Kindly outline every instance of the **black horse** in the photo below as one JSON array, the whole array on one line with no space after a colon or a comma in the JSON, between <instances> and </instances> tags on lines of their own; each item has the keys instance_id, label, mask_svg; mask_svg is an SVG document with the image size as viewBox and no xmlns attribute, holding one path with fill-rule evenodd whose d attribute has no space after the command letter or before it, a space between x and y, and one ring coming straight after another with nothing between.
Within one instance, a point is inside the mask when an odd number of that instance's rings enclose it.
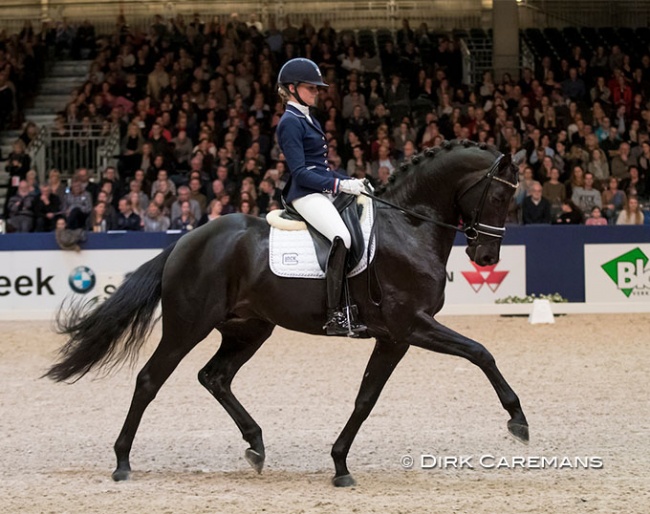
<instances>
[{"instance_id":1,"label":"black horse","mask_svg":"<svg viewBox=\"0 0 650 514\"><path fill-rule=\"evenodd\" d=\"M261 429L231 391L231 382L238 371L268 339L276 325L300 332L322 335L325 312L325 281L279 278L269 270L269 228L266 221L243 215L228 215L191 232L150 261L138 268L108 300L93 310L73 309L59 327L70 339L61 349L61 359L45 375L57 381L83 376L95 367L107 369L137 354L154 325L156 306L162 301L162 340L138 376L130 409L114 447L118 464L112 476L117 482L130 476L129 452L144 411L181 360L215 328L223 335L219 350L198 374L199 381L229 413L249 445L244 457L260 473L266 458ZM445 268L460 218L465 221L469 257L481 266L497 263L508 205L517 183L517 163L488 146L465 142L449 142L420 154L396 171L380 199L410 210L410 214L386 207L376 210L377 251L371 269L350 280L350 291L375 343L351 416L332 449L336 486L349 486L355 483L346 466L347 455L358 430L370 413L393 370L412 345L437 352L464 357L482 369L509 415L508 429L518 440L528 441L528 425L518 398L501 374L487 348L438 323L433 317L444 304Z\"/></svg>"}]
</instances>

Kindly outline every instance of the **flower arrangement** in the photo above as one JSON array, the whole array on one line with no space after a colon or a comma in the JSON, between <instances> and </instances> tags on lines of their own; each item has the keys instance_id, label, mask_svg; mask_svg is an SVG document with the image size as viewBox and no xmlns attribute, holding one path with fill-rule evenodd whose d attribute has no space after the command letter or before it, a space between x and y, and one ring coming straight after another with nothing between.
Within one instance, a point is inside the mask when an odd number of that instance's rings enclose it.
<instances>
[{"instance_id":1,"label":"flower arrangement","mask_svg":"<svg viewBox=\"0 0 650 514\"><path fill-rule=\"evenodd\" d=\"M533 294L522 297L516 296L510 296L503 298L495 300L495 303L500 304L518 304L533 303L534 300L538 299L547 300L553 303L566 303L569 301L556 292L556 293L545 295L544 294L538 295Z\"/></svg>"}]
</instances>

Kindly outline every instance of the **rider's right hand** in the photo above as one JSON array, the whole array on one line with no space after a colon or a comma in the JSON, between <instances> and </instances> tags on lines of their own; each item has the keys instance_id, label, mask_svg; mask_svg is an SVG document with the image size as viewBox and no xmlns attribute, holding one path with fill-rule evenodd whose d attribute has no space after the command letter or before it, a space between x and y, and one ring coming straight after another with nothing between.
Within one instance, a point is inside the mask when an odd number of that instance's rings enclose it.
<instances>
[{"instance_id":1,"label":"rider's right hand","mask_svg":"<svg viewBox=\"0 0 650 514\"><path fill-rule=\"evenodd\" d=\"M365 189L365 185L363 180L357 179L349 179L347 180L342 180L339 185L339 189L341 192L357 196L361 194Z\"/></svg>"}]
</instances>

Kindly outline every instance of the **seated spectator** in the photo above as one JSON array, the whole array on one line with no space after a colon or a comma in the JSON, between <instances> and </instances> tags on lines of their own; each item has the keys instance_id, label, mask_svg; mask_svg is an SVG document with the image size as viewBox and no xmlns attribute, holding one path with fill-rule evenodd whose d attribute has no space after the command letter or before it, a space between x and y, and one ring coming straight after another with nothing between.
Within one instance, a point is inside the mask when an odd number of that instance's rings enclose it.
<instances>
[{"instance_id":1,"label":"seated spectator","mask_svg":"<svg viewBox=\"0 0 650 514\"><path fill-rule=\"evenodd\" d=\"M577 225L582 223L584 215L576 205L569 199L566 199L562 201L561 211L555 218L553 222L555 224L573 224Z\"/></svg>"},{"instance_id":2,"label":"seated spectator","mask_svg":"<svg viewBox=\"0 0 650 514\"><path fill-rule=\"evenodd\" d=\"M34 195L40 195L40 189L37 174L35 170L32 169L27 172L25 179L28 185L29 191L31 193Z\"/></svg>"},{"instance_id":3,"label":"seated spectator","mask_svg":"<svg viewBox=\"0 0 650 514\"><path fill-rule=\"evenodd\" d=\"M145 141L140 128L136 122L131 122L128 126L127 133L121 141L120 162L120 168L123 174L130 175L141 166L143 148Z\"/></svg>"},{"instance_id":4,"label":"seated spectator","mask_svg":"<svg viewBox=\"0 0 650 514\"><path fill-rule=\"evenodd\" d=\"M650 173L650 142L644 140L640 145L640 152L637 158L637 166L642 177L643 176L648 176Z\"/></svg>"},{"instance_id":5,"label":"seated spectator","mask_svg":"<svg viewBox=\"0 0 650 514\"><path fill-rule=\"evenodd\" d=\"M551 206L549 201L542 196L542 187L540 183L536 181L534 181L530 189L530 195L523 200L522 207L522 222L524 225L531 224L551 224Z\"/></svg>"},{"instance_id":6,"label":"seated spectator","mask_svg":"<svg viewBox=\"0 0 650 514\"><path fill-rule=\"evenodd\" d=\"M347 119L347 125L349 129L364 138L366 137L370 130L370 122L367 116L363 115L362 108L360 105L355 105L353 108L353 112L351 116Z\"/></svg>"},{"instance_id":7,"label":"seated spectator","mask_svg":"<svg viewBox=\"0 0 650 514\"><path fill-rule=\"evenodd\" d=\"M573 67L569 69L569 75L561 84L563 94L571 100L580 101L584 99L586 95L586 90L584 81L578 76L577 68Z\"/></svg>"},{"instance_id":8,"label":"seated spectator","mask_svg":"<svg viewBox=\"0 0 650 514\"><path fill-rule=\"evenodd\" d=\"M253 210L253 205L251 201L249 200L241 200L239 205L238 212L245 214L256 216L255 212Z\"/></svg>"},{"instance_id":9,"label":"seated spectator","mask_svg":"<svg viewBox=\"0 0 650 514\"><path fill-rule=\"evenodd\" d=\"M171 225L171 229L176 230L189 231L196 227L196 219L192 213L192 207L189 200L179 200L180 205L179 208L179 215L173 219Z\"/></svg>"},{"instance_id":10,"label":"seated spectator","mask_svg":"<svg viewBox=\"0 0 650 514\"><path fill-rule=\"evenodd\" d=\"M604 211L603 214L612 225L617 218L619 213L625 206L627 199L625 192L619 189L619 183L617 177L610 177L608 183L608 187L602 194L602 207Z\"/></svg>"},{"instance_id":11,"label":"seated spectator","mask_svg":"<svg viewBox=\"0 0 650 514\"><path fill-rule=\"evenodd\" d=\"M629 177L620 181L619 187L625 192L628 197L633 196L642 197L646 197L646 182L640 178L639 170L637 166L630 166L629 171Z\"/></svg>"},{"instance_id":12,"label":"seated spectator","mask_svg":"<svg viewBox=\"0 0 650 514\"><path fill-rule=\"evenodd\" d=\"M398 160L401 158L404 152L404 147L407 142L415 143L416 137L416 133L415 129L411 127L410 123L406 121L402 121L399 126L394 129L393 134L394 147Z\"/></svg>"},{"instance_id":13,"label":"seated spectator","mask_svg":"<svg viewBox=\"0 0 650 514\"><path fill-rule=\"evenodd\" d=\"M118 211L117 217L116 230L137 231L142 230L141 219L138 215L134 213L131 207L131 202L126 198L120 198L118 205Z\"/></svg>"},{"instance_id":14,"label":"seated spectator","mask_svg":"<svg viewBox=\"0 0 650 514\"><path fill-rule=\"evenodd\" d=\"M379 187L384 187L388 184L391 174L390 170L385 166L380 166L377 173L377 178L376 185L379 189Z\"/></svg>"},{"instance_id":15,"label":"seated spectator","mask_svg":"<svg viewBox=\"0 0 650 514\"><path fill-rule=\"evenodd\" d=\"M36 197L29 192L29 186L25 180L21 180L18 185L16 194L9 198L7 212L8 210L8 227L10 232L31 232L34 227L34 205Z\"/></svg>"},{"instance_id":16,"label":"seated spectator","mask_svg":"<svg viewBox=\"0 0 650 514\"><path fill-rule=\"evenodd\" d=\"M165 194L169 192L172 196L176 194L176 187L173 181L169 179L167 170L162 170L158 171L157 179L152 183L151 188L150 196L153 197L155 193L162 189ZM161 186L164 181L166 183L166 187L162 188Z\"/></svg>"},{"instance_id":17,"label":"seated spectator","mask_svg":"<svg viewBox=\"0 0 650 514\"><path fill-rule=\"evenodd\" d=\"M602 216L601 210L598 206L594 206L591 211L590 215L585 222L585 225L590 226L608 226L608 220Z\"/></svg>"},{"instance_id":18,"label":"seated spectator","mask_svg":"<svg viewBox=\"0 0 650 514\"><path fill-rule=\"evenodd\" d=\"M210 221L220 218L223 208L223 206L219 200L213 199L210 203L208 207L208 211L202 217L199 221L198 226L204 225Z\"/></svg>"},{"instance_id":19,"label":"seated spectator","mask_svg":"<svg viewBox=\"0 0 650 514\"><path fill-rule=\"evenodd\" d=\"M397 163L407 162L417 153L415 143L408 140L404 145L402 158ZM389 172L390 174L390 169Z\"/></svg>"},{"instance_id":20,"label":"seated spectator","mask_svg":"<svg viewBox=\"0 0 650 514\"><path fill-rule=\"evenodd\" d=\"M171 211L171 204L177 199L173 196L168 197L161 191L157 191L150 202L155 204L164 216L170 217Z\"/></svg>"},{"instance_id":21,"label":"seated spectator","mask_svg":"<svg viewBox=\"0 0 650 514\"><path fill-rule=\"evenodd\" d=\"M258 209L259 215L267 215L269 203L275 201L281 203L281 191L275 187L274 180L267 178L262 180L260 185L259 192L256 202Z\"/></svg>"},{"instance_id":22,"label":"seated spectator","mask_svg":"<svg viewBox=\"0 0 650 514\"><path fill-rule=\"evenodd\" d=\"M181 207L183 202L189 202L192 217L196 220L200 219L202 213L199 205L197 201L190 198L190 189L186 186L182 186L178 188L178 195L177 200L172 203L171 208L171 218L173 225L175 220L181 217Z\"/></svg>"},{"instance_id":23,"label":"seated spectator","mask_svg":"<svg viewBox=\"0 0 650 514\"><path fill-rule=\"evenodd\" d=\"M634 162L630 156L630 144L627 142L621 142L618 151L618 155L614 156L611 161L611 175L619 179L620 180L628 177L629 173L628 169Z\"/></svg>"},{"instance_id":24,"label":"seated spectator","mask_svg":"<svg viewBox=\"0 0 650 514\"><path fill-rule=\"evenodd\" d=\"M101 233L114 229L113 222L108 210L108 206L104 201L99 201L94 207L86 222L86 230L90 232Z\"/></svg>"},{"instance_id":25,"label":"seated spectator","mask_svg":"<svg viewBox=\"0 0 650 514\"><path fill-rule=\"evenodd\" d=\"M378 158L371 163L372 176L377 176L377 174L379 167L384 166L388 168L391 174L393 173L397 166L397 162L392 157L390 154L390 149L388 145L384 144L378 147Z\"/></svg>"},{"instance_id":26,"label":"seated spectator","mask_svg":"<svg viewBox=\"0 0 650 514\"><path fill-rule=\"evenodd\" d=\"M572 167L572 169L569 180L565 182L566 192L566 197L571 199L574 189L578 188L582 188L584 185L584 171L582 167L578 165Z\"/></svg>"},{"instance_id":27,"label":"seated spectator","mask_svg":"<svg viewBox=\"0 0 650 514\"><path fill-rule=\"evenodd\" d=\"M170 227L171 223L168 217L164 215L159 207L155 202L151 202L148 207L146 212L143 217L143 227L145 232L162 232L167 231Z\"/></svg>"},{"instance_id":28,"label":"seated spectator","mask_svg":"<svg viewBox=\"0 0 650 514\"><path fill-rule=\"evenodd\" d=\"M189 182L190 195L190 199L195 201L199 204L199 208L201 213L205 212L208 202L207 197L202 192L202 185L201 180L197 177L192 177Z\"/></svg>"},{"instance_id":29,"label":"seated spectator","mask_svg":"<svg viewBox=\"0 0 650 514\"><path fill-rule=\"evenodd\" d=\"M562 205L566 197L566 190L564 185L559 180L560 174L558 168L552 167L549 173L549 180L543 184L543 195L549 202L551 206L551 214L554 219L562 210Z\"/></svg>"},{"instance_id":30,"label":"seated spectator","mask_svg":"<svg viewBox=\"0 0 650 514\"><path fill-rule=\"evenodd\" d=\"M31 164L31 157L26 153L26 149L22 140L18 139L13 144L13 150L7 158L7 162L5 170L10 176L10 182L7 197L10 198L17 192L18 186L20 181L25 179L26 175L30 168Z\"/></svg>"},{"instance_id":31,"label":"seated spectator","mask_svg":"<svg viewBox=\"0 0 650 514\"><path fill-rule=\"evenodd\" d=\"M34 204L35 232L49 232L55 230L56 218L61 215L61 201L59 197L53 193L48 183L41 186L39 195L36 199Z\"/></svg>"},{"instance_id":32,"label":"seated spectator","mask_svg":"<svg viewBox=\"0 0 650 514\"><path fill-rule=\"evenodd\" d=\"M365 155L363 149L361 145L356 145L358 146L353 147L353 157L349 159L347 163L346 172L348 176L353 176L358 168L362 168L366 170L366 174L371 174L371 164L366 160Z\"/></svg>"},{"instance_id":33,"label":"seated spectator","mask_svg":"<svg viewBox=\"0 0 650 514\"><path fill-rule=\"evenodd\" d=\"M591 153L591 159L587 166L587 171L591 173L594 177L594 187L599 190L602 190L605 185L606 185L610 175L609 165L603 151L599 149L594 149Z\"/></svg>"},{"instance_id":34,"label":"seated spectator","mask_svg":"<svg viewBox=\"0 0 650 514\"><path fill-rule=\"evenodd\" d=\"M634 196L630 196L623 210L619 214L616 221L616 225L642 225L644 221L644 214L640 208L638 198Z\"/></svg>"},{"instance_id":35,"label":"seated spectator","mask_svg":"<svg viewBox=\"0 0 650 514\"><path fill-rule=\"evenodd\" d=\"M70 187L70 191L65 194L63 205L63 209L66 220L66 227L71 230L85 228L86 220L91 211L93 206L93 202L91 194L83 189L83 183L77 178L73 178Z\"/></svg>"},{"instance_id":36,"label":"seated spectator","mask_svg":"<svg viewBox=\"0 0 650 514\"><path fill-rule=\"evenodd\" d=\"M231 214L237 212L235 206L231 202L231 195L226 192L219 197L219 199L222 204L222 215Z\"/></svg>"},{"instance_id":37,"label":"seated spectator","mask_svg":"<svg viewBox=\"0 0 650 514\"><path fill-rule=\"evenodd\" d=\"M180 130L177 136L172 139L174 160L176 164L176 169L185 170L189 170L193 147L192 142L187 136L187 132L184 130Z\"/></svg>"},{"instance_id":38,"label":"seated spectator","mask_svg":"<svg viewBox=\"0 0 650 514\"><path fill-rule=\"evenodd\" d=\"M61 179L61 173L58 169L54 168L50 170L48 176L47 185L51 186L49 190L59 198L60 205L62 205L66 191L66 185Z\"/></svg>"},{"instance_id":39,"label":"seated spectator","mask_svg":"<svg viewBox=\"0 0 650 514\"><path fill-rule=\"evenodd\" d=\"M81 182L83 190L89 192L94 202L96 200L97 194L99 191L99 185L92 182L90 180L88 169L84 167L78 169L75 175L77 179Z\"/></svg>"},{"instance_id":40,"label":"seated spectator","mask_svg":"<svg viewBox=\"0 0 650 514\"><path fill-rule=\"evenodd\" d=\"M391 76L390 82L385 91L384 98L385 101L388 106L401 105L408 105L410 100L408 87L403 83L399 73L393 73Z\"/></svg>"},{"instance_id":41,"label":"seated spectator","mask_svg":"<svg viewBox=\"0 0 650 514\"><path fill-rule=\"evenodd\" d=\"M594 177L592 173L588 172L584 174L584 186L582 187L577 186L573 188L571 199L584 213L589 213L594 206L602 207L602 201L601 194L598 190L594 188Z\"/></svg>"},{"instance_id":42,"label":"seated spectator","mask_svg":"<svg viewBox=\"0 0 650 514\"><path fill-rule=\"evenodd\" d=\"M116 226L117 211L112 202L112 197L104 190L100 190L98 196L97 203L102 202L106 203L106 211L105 215L110 221L111 228Z\"/></svg>"}]
</instances>

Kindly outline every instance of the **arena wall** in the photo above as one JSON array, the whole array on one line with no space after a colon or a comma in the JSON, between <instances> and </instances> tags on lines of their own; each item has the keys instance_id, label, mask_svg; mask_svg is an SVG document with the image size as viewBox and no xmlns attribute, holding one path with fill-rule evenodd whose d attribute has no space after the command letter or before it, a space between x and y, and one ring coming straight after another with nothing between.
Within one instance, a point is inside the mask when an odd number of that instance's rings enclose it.
<instances>
[{"instance_id":1,"label":"arena wall","mask_svg":"<svg viewBox=\"0 0 650 514\"><path fill-rule=\"evenodd\" d=\"M553 306L556 313L585 312L650 312L650 226L591 227L579 226L529 226L509 228L502 247L501 260L496 266L480 268L472 264L465 254L465 244L462 236L458 237L448 263L445 314L528 314L531 309L530 304L494 304L507 297L558 293L571 303ZM84 297L102 299L111 294L126 275L180 237L179 233L124 233L90 234L81 252L59 250L52 233L38 234L8 234L0 237L0 319L51 319L56 309L63 300Z\"/></svg>"}]
</instances>

